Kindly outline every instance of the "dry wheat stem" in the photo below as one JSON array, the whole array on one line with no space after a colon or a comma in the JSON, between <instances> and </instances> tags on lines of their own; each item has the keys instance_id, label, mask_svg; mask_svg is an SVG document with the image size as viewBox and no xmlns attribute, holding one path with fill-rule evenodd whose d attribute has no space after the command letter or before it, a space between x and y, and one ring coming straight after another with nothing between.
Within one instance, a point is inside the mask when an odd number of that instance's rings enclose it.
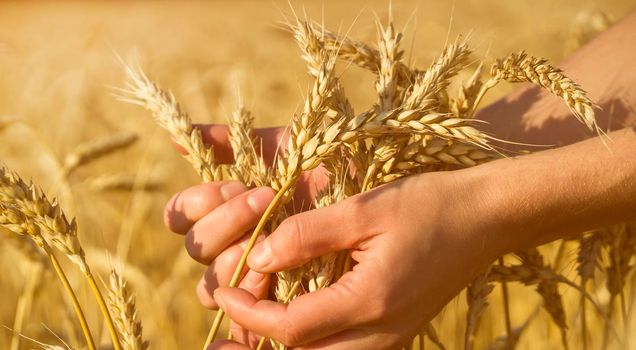
<instances>
[{"instance_id":1,"label":"dry wheat stem","mask_svg":"<svg viewBox=\"0 0 636 350\"><path fill-rule=\"evenodd\" d=\"M293 181L289 181L283 185L265 211L261 219L254 230L247 244L236 269L229 284L229 287L236 287L240 278L241 272L245 266L247 259L247 257L256 243L258 236L267 222L267 219L274 213L286 192L293 186ZM205 343L204 350L215 338L224 316L225 312L220 308L217 313Z\"/></svg>"}]
</instances>

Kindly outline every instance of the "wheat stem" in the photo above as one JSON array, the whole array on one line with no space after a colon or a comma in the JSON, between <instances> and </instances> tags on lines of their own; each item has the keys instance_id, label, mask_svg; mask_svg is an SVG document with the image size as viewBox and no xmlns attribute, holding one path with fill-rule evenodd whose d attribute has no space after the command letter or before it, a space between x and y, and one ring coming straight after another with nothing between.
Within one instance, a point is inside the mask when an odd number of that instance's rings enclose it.
<instances>
[{"instance_id":1,"label":"wheat stem","mask_svg":"<svg viewBox=\"0 0 636 350\"><path fill-rule=\"evenodd\" d=\"M89 350L96 350L96 348L91 332L80 304L59 262L50 248L48 244L45 241L42 245L43 249L49 257L56 273L63 285L63 286L71 300L75 312L79 322Z\"/></svg>"},{"instance_id":2,"label":"wheat stem","mask_svg":"<svg viewBox=\"0 0 636 350\"><path fill-rule=\"evenodd\" d=\"M288 190L293 186L297 177L290 177L287 181L281 188L267 208L259 221L251 236L231 279L229 286L231 288L236 287L240 279L241 274L246 264L248 256L256 243L258 237L270 217L276 209ZM209 333L204 346L204 350L215 339L225 314L224 310L219 309Z\"/></svg>"},{"instance_id":3,"label":"wheat stem","mask_svg":"<svg viewBox=\"0 0 636 350\"><path fill-rule=\"evenodd\" d=\"M101 312L106 322L113 344L114 350L122 350L118 335L117 329L115 326L107 305L102 294L99 289L95 280L91 272L87 269L85 273L85 277L87 280L93 294L98 303Z\"/></svg>"}]
</instances>

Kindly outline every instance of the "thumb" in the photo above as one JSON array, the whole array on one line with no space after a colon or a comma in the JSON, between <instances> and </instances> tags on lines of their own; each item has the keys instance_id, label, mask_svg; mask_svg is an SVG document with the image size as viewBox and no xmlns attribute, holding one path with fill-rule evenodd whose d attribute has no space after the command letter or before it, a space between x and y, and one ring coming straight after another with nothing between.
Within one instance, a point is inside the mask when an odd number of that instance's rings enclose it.
<instances>
[{"instance_id":1,"label":"thumb","mask_svg":"<svg viewBox=\"0 0 636 350\"><path fill-rule=\"evenodd\" d=\"M353 248L363 239L368 222L360 201L356 196L330 206L301 213L290 217L284 220L277 229L262 242L254 247L248 258L248 264L251 269L261 272L271 273L299 266L314 258L333 252Z\"/></svg>"}]
</instances>

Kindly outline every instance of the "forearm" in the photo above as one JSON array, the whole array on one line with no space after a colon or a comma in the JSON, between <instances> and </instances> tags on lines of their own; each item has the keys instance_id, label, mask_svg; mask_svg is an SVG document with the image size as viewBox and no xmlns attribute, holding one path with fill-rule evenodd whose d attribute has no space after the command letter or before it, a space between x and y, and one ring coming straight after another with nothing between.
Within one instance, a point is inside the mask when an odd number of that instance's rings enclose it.
<instances>
[{"instance_id":1,"label":"forearm","mask_svg":"<svg viewBox=\"0 0 636 350\"><path fill-rule=\"evenodd\" d=\"M487 223L491 241L503 253L535 246L573 234L604 226L636 219L634 207L636 200L636 129L628 128L610 134L611 140L606 148L599 137L564 147L515 158L498 160L478 167L457 172L458 185L473 198L477 198L470 206L471 213L484 213L478 217L468 218L476 225Z\"/></svg>"},{"instance_id":2,"label":"forearm","mask_svg":"<svg viewBox=\"0 0 636 350\"><path fill-rule=\"evenodd\" d=\"M577 51L560 64L565 73L589 93L590 98L601 107L597 112L597 117L600 127L604 130L616 130L636 124L636 70L633 66L636 62L636 12L633 12L607 31ZM588 138L593 135L573 117L565 104L559 99L546 93L537 87L527 85L477 112L478 118L488 121L487 130L498 137L511 141L535 144L547 144L559 146L573 143Z\"/></svg>"}]
</instances>

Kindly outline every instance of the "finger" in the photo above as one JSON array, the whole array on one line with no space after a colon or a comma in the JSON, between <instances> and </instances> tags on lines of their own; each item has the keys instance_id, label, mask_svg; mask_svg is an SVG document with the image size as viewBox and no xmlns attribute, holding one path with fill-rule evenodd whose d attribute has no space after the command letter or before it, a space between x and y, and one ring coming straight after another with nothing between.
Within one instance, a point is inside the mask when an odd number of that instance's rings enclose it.
<instances>
[{"instance_id":1,"label":"finger","mask_svg":"<svg viewBox=\"0 0 636 350\"><path fill-rule=\"evenodd\" d=\"M268 300L257 300L253 295L237 288L220 288L215 291L214 297L219 305L233 321L257 334L277 339L287 346L298 346L339 332L350 328L364 321L364 318L359 311L365 309L362 301L366 300L352 280L354 274L347 274L336 284L312 293L301 295L288 304L283 304Z\"/></svg>"},{"instance_id":2,"label":"finger","mask_svg":"<svg viewBox=\"0 0 636 350\"><path fill-rule=\"evenodd\" d=\"M243 252L243 248L238 244L234 244L222 252L207 268L204 274L197 285L196 294L201 304L206 308L215 310L219 308L213 297L214 291L221 286L228 286L232 276L233 272L237 265Z\"/></svg>"},{"instance_id":3,"label":"finger","mask_svg":"<svg viewBox=\"0 0 636 350\"><path fill-rule=\"evenodd\" d=\"M241 194L224 203L206 215L195 223L186 234L185 245L188 252L192 258L204 264L209 265L224 249L244 235L246 231L251 230L258 222L275 194L271 188L260 187Z\"/></svg>"},{"instance_id":4,"label":"finger","mask_svg":"<svg viewBox=\"0 0 636 350\"><path fill-rule=\"evenodd\" d=\"M237 343L232 341L226 340L221 340L215 342L209 346L208 346L206 350L251 350L248 346Z\"/></svg>"},{"instance_id":5,"label":"finger","mask_svg":"<svg viewBox=\"0 0 636 350\"><path fill-rule=\"evenodd\" d=\"M173 196L167 204L164 210L164 223L167 228L176 233L185 234L195 222L225 202L246 191L247 187L242 183L238 181L221 181L191 187Z\"/></svg>"},{"instance_id":6,"label":"finger","mask_svg":"<svg viewBox=\"0 0 636 350\"><path fill-rule=\"evenodd\" d=\"M198 124L193 126L201 130L203 142L214 147L215 162L224 164L228 164L234 162L232 148L229 139L229 129L226 125L208 124ZM284 128L274 127L276 128L260 128L253 130L257 141L255 147L259 153L262 149L264 159L270 164L277 150L279 143L285 132ZM175 148L183 154L187 153L182 147L175 143Z\"/></svg>"},{"instance_id":7,"label":"finger","mask_svg":"<svg viewBox=\"0 0 636 350\"><path fill-rule=\"evenodd\" d=\"M235 269L238 264L244 249L244 244L239 245L233 245L221 253L208 267L197 285L196 294L201 304L208 309L216 310L219 307L213 297L214 291L220 287L229 285ZM270 278L270 274L262 274L254 271L250 271L246 268L241 280L239 287L249 292L259 299L267 297Z\"/></svg>"},{"instance_id":8,"label":"finger","mask_svg":"<svg viewBox=\"0 0 636 350\"><path fill-rule=\"evenodd\" d=\"M328 253L355 247L365 235L366 227L371 222L362 220L365 216L361 208L361 203L353 197L342 202L330 206L301 213L290 217L283 221L271 235L261 243L256 245L248 257L248 264L252 269L262 272L276 272L299 266L307 262L311 259Z\"/></svg>"}]
</instances>

